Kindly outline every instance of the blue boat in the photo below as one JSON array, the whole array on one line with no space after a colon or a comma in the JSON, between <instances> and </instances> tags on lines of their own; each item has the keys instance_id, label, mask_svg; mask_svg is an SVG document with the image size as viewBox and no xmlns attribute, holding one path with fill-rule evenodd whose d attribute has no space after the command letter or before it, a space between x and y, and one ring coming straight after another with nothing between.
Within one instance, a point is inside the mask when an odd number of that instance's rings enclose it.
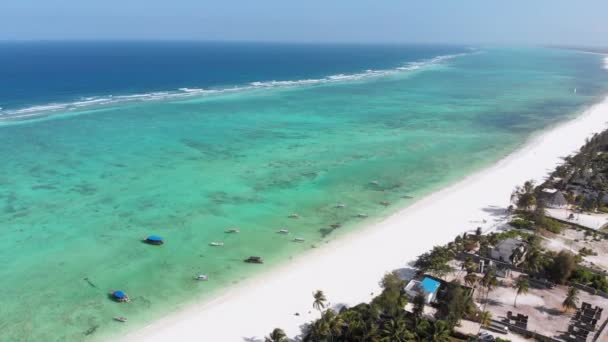
<instances>
[{"instance_id":1,"label":"blue boat","mask_svg":"<svg viewBox=\"0 0 608 342\"><path fill-rule=\"evenodd\" d=\"M110 295L112 298L114 300L118 302L127 302L129 301L129 297L128 296L125 292L120 290L115 290L117 291L110 291Z\"/></svg>"},{"instance_id":2,"label":"blue boat","mask_svg":"<svg viewBox=\"0 0 608 342\"><path fill-rule=\"evenodd\" d=\"M152 236L149 236L143 240L146 243L153 245L160 245L164 244L164 241L162 237L154 235L150 235Z\"/></svg>"}]
</instances>

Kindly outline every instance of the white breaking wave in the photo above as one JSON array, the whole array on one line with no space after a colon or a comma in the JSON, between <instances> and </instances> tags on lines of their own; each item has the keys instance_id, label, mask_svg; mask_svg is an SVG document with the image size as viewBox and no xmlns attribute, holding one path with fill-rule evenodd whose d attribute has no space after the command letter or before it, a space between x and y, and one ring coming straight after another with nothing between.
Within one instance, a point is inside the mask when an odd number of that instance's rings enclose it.
<instances>
[{"instance_id":1,"label":"white breaking wave","mask_svg":"<svg viewBox=\"0 0 608 342\"><path fill-rule=\"evenodd\" d=\"M120 103L152 101L193 97L256 89L286 87L309 86L330 83L361 80L368 78L386 76L399 73L416 71L435 66L447 60L466 55L471 53L456 54L439 56L426 60L411 62L393 69L377 70L367 70L361 73L351 74L338 74L316 79L311 79L276 81L252 82L247 85L227 88L215 89L191 88L184 87L174 91L167 91L115 96L113 95L93 97L87 97L75 102L59 103L52 103L44 105L39 105L13 110L3 110L0 106L0 122L4 121L23 120L46 116L59 111L69 111L86 108L93 108ZM608 56L605 64L608 69Z\"/></svg>"}]
</instances>

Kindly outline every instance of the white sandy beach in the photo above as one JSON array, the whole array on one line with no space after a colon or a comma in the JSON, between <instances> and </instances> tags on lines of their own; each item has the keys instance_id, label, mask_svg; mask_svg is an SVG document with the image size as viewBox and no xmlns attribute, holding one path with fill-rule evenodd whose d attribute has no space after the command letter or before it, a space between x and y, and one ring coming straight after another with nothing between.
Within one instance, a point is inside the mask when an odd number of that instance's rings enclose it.
<instances>
[{"instance_id":1,"label":"white sandy beach","mask_svg":"<svg viewBox=\"0 0 608 342\"><path fill-rule=\"evenodd\" d=\"M231 289L222 296L210 302L193 305L182 311L175 313L125 337L125 341L260 341L275 327L282 327L291 338L300 333L300 327L318 316L312 308L312 292L318 289L323 290L333 306L339 304L353 305L370 299L370 294L379 292L378 282L387 271L406 267L407 263L433 246L446 243L462 232L473 230L479 226L489 230L502 219L501 213L509 204L510 195L514 188L529 179L540 181L567 155L578 149L589 136L606 128L608 117L608 99L592 107L576 119L560 125L534 138L522 148L490 167L466 178L456 184L432 194L391 216L314 250Z\"/></svg>"}]
</instances>

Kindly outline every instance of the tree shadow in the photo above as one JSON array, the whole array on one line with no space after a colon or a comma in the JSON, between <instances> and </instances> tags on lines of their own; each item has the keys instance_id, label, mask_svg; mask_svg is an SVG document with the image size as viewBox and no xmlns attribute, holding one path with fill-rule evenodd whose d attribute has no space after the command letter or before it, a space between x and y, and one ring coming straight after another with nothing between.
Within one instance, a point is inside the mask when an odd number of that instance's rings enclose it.
<instances>
[{"instance_id":1,"label":"tree shadow","mask_svg":"<svg viewBox=\"0 0 608 342\"><path fill-rule=\"evenodd\" d=\"M264 340L256 337L243 337L243 341L246 342L264 342Z\"/></svg>"},{"instance_id":2,"label":"tree shadow","mask_svg":"<svg viewBox=\"0 0 608 342\"><path fill-rule=\"evenodd\" d=\"M540 312L550 314L548 315L557 316L561 315L564 313L560 310L555 308L548 308L541 306L536 306L535 309Z\"/></svg>"},{"instance_id":3,"label":"tree shadow","mask_svg":"<svg viewBox=\"0 0 608 342\"><path fill-rule=\"evenodd\" d=\"M488 304L492 306L495 306L500 307L505 306L505 304L492 298L486 300L484 299L479 300L479 303L482 304Z\"/></svg>"},{"instance_id":4,"label":"tree shadow","mask_svg":"<svg viewBox=\"0 0 608 342\"><path fill-rule=\"evenodd\" d=\"M493 206L489 206L482 209L482 211L488 213L492 216L497 217L503 217L507 215L507 209L499 206L495 206L491 205Z\"/></svg>"}]
</instances>

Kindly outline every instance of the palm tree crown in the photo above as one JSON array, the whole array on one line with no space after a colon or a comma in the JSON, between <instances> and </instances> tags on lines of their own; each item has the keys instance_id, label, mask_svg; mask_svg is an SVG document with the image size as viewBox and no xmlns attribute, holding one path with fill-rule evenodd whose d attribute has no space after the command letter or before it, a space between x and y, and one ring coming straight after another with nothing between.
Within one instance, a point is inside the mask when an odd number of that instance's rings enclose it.
<instances>
[{"instance_id":1,"label":"palm tree crown","mask_svg":"<svg viewBox=\"0 0 608 342\"><path fill-rule=\"evenodd\" d=\"M275 328L268 337L265 337L265 342L288 342L288 338L287 338L285 333L282 329L278 328Z\"/></svg>"},{"instance_id":2,"label":"palm tree crown","mask_svg":"<svg viewBox=\"0 0 608 342\"><path fill-rule=\"evenodd\" d=\"M562 304L562 305L566 311L577 308L578 296L578 289L574 287L570 287L568 290L567 295Z\"/></svg>"},{"instance_id":3,"label":"palm tree crown","mask_svg":"<svg viewBox=\"0 0 608 342\"><path fill-rule=\"evenodd\" d=\"M313 303L313 308L314 308L320 311L325 308L325 304L327 300L322 290L317 290L317 291L313 293L314 300Z\"/></svg>"},{"instance_id":4,"label":"palm tree crown","mask_svg":"<svg viewBox=\"0 0 608 342\"><path fill-rule=\"evenodd\" d=\"M526 276L520 275L517 280L515 284L515 287L517 291L514 302L514 307L516 307L516 302L518 295L528 293L529 289L529 282Z\"/></svg>"}]
</instances>

